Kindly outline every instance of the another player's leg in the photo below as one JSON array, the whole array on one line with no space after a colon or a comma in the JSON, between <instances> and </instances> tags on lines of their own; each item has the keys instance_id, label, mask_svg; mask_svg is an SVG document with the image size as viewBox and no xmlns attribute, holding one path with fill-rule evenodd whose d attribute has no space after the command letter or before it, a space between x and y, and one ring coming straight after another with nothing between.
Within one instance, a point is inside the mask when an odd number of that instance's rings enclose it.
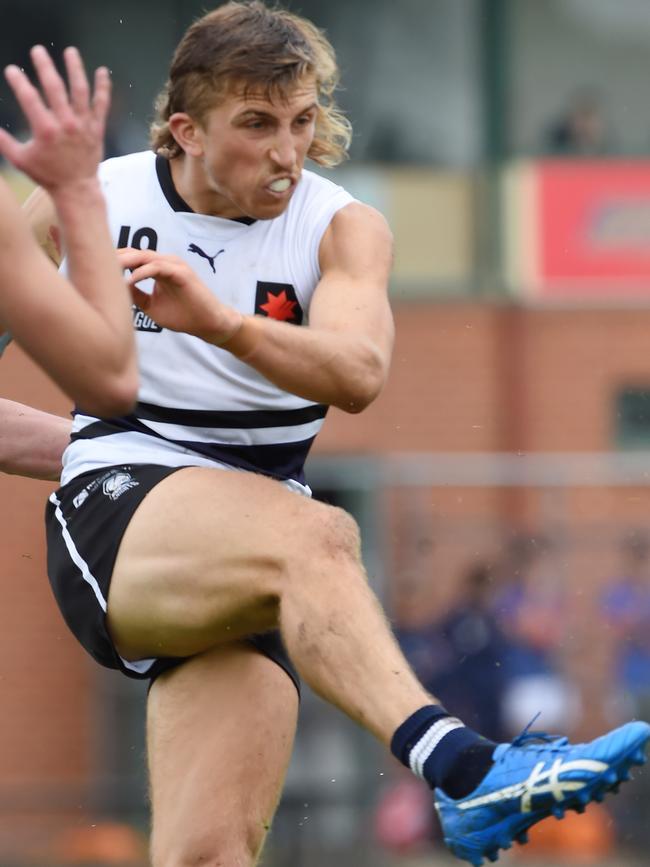
<instances>
[{"instance_id":1,"label":"another player's leg","mask_svg":"<svg viewBox=\"0 0 650 867\"><path fill-rule=\"evenodd\" d=\"M618 779L650 737L650 726L638 722L608 736L606 743L573 748L557 743L541 753L530 741L498 750L444 711L419 685L395 642L378 603L368 586L360 560L357 528L346 513L300 498L268 479L248 474L195 469L177 471L151 491L134 515L124 537L113 576L108 607L109 625L121 656L132 659L162 655L192 655L239 636L280 625L289 654L300 673L313 689L392 747L394 755L438 790L448 845L462 856L479 863L483 854L494 855L519 829L521 815L531 824L551 813L553 806L578 807L577 793L597 797ZM472 804L471 795L480 785L480 803ZM550 780L542 788L536 783L541 773ZM521 795L531 792L530 810ZM501 806L496 812L490 807L496 800Z\"/></svg>"},{"instance_id":2,"label":"another player's leg","mask_svg":"<svg viewBox=\"0 0 650 867\"><path fill-rule=\"evenodd\" d=\"M296 686L280 667L247 644L234 643L199 655L158 678L152 687L148 703L148 745L153 826L151 844L152 867L175 867L179 865L220 864L229 867L252 867L256 863L279 798L294 739L298 704Z\"/></svg>"}]
</instances>

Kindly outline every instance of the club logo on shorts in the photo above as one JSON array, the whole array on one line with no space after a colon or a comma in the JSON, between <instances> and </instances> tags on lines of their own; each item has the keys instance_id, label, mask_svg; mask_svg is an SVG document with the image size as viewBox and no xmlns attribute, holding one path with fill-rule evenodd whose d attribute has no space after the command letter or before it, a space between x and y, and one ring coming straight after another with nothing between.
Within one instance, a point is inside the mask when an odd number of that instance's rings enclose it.
<instances>
[{"instance_id":1,"label":"club logo on shorts","mask_svg":"<svg viewBox=\"0 0 650 867\"><path fill-rule=\"evenodd\" d=\"M89 491L85 487L80 493L73 498L73 505L75 509L78 509L86 500L89 496Z\"/></svg>"},{"instance_id":2,"label":"club logo on shorts","mask_svg":"<svg viewBox=\"0 0 650 867\"><path fill-rule=\"evenodd\" d=\"M294 288L291 284L257 281L255 313L263 316L301 326L303 319L303 313Z\"/></svg>"},{"instance_id":3,"label":"club logo on shorts","mask_svg":"<svg viewBox=\"0 0 650 867\"><path fill-rule=\"evenodd\" d=\"M139 482L134 479L129 472L118 471L108 476L104 481L102 487L103 493L113 501L117 500L125 492L139 485Z\"/></svg>"}]
</instances>

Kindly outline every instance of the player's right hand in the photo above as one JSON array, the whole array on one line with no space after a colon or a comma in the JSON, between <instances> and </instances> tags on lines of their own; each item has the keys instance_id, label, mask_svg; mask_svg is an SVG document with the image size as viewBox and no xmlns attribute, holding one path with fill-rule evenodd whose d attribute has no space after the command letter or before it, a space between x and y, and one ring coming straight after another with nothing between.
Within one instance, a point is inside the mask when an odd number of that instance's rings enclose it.
<instances>
[{"instance_id":1,"label":"player's right hand","mask_svg":"<svg viewBox=\"0 0 650 867\"><path fill-rule=\"evenodd\" d=\"M230 339L240 328L243 318L240 312L222 303L196 274L186 262L178 257L144 249L122 248L117 251L122 268L132 270L126 277L135 304L161 327L190 334L216 345L220 345ZM154 279L153 293L148 293L139 289L136 284L147 279Z\"/></svg>"},{"instance_id":2,"label":"player's right hand","mask_svg":"<svg viewBox=\"0 0 650 867\"><path fill-rule=\"evenodd\" d=\"M35 182L53 194L62 188L95 178L98 166L103 154L103 143L110 98L111 84L108 71L104 66L96 70L92 97L81 56L76 48L65 48L64 55L68 84L67 88L46 49L42 45L31 48L31 57L43 94L31 82L26 74L14 64L5 68L5 76L18 102L29 125L32 137L25 143L20 142L5 130L0 128L0 151L15 167L29 175Z\"/></svg>"}]
</instances>

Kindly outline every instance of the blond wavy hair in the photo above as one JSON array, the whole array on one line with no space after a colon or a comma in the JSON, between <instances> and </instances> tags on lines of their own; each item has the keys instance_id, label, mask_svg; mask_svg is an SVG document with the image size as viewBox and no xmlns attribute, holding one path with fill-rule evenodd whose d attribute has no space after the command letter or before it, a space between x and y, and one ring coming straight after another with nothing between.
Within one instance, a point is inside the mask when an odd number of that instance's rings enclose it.
<instances>
[{"instance_id":1,"label":"blond wavy hair","mask_svg":"<svg viewBox=\"0 0 650 867\"><path fill-rule=\"evenodd\" d=\"M321 166L335 166L346 158L352 135L350 123L337 106L334 95L339 82L339 72L333 48L324 34L308 20L282 9L268 7L259 0L233 0L195 21L185 33L174 54L167 83L155 102L157 116L150 129L150 142L153 150L170 158L181 155L182 150L171 134L168 121L174 112L185 112L202 124L208 111L231 92L260 93L270 100L286 100L294 87L306 78L314 80L319 94L314 138L307 156Z\"/></svg>"}]
</instances>

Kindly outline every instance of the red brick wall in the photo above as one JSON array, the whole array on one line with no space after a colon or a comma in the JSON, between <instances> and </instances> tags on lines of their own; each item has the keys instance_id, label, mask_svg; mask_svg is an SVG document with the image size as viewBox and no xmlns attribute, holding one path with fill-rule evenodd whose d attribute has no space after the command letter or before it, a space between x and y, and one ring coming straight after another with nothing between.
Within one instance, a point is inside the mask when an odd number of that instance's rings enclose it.
<instances>
[{"instance_id":1,"label":"red brick wall","mask_svg":"<svg viewBox=\"0 0 650 867\"><path fill-rule=\"evenodd\" d=\"M456 452L594 452L614 450L615 394L620 386L650 384L650 309L608 310L525 309L506 304L440 303L403 305L396 307L397 338L391 375L384 392L372 407L357 417L332 410L316 448L316 453L429 451ZM597 491L585 488L567 492L565 505L569 519L579 522L614 520L645 523L650 510L650 488ZM538 492L503 489L489 498L491 516L535 525L545 511ZM485 516L485 503L472 505L477 495L448 488L436 492L437 500L447 499L445 514L457 510L460 496L467 515Z\"/></svg>"},{"instance_id":2,"label":"red brick wall","mask_svg":"<svg viewBox=\"0 0 650 867\"><path fill-rule=\"evenodd\" d=\"M502 420L494 408L500 403L502 358L499 343L494 339L500 323L500 308L468 304L414 305L403 305L396 310L397 336L390 379L384 392L372 407L359 416L348 416L333 409L317 446L322 451L342 451L487 450L500 448Z\"/></svg>"},{"instance_id":3,"label":"red brick wall","mask_svg":"<svg viewBox=\"0 0 650 867\"><path fill-rule=\"evenodd\" d=\"M650 309L610 310L519 309L505 304L441 303L401 305L396 308L397 336L391 375L386 389L373 406L360 416L349 416L333 410L316 447L321 451L405 451L426 450L449 451L599 451L612 449L613 393L618 384L650 383Z\"/></svg>"}]
</instances>

